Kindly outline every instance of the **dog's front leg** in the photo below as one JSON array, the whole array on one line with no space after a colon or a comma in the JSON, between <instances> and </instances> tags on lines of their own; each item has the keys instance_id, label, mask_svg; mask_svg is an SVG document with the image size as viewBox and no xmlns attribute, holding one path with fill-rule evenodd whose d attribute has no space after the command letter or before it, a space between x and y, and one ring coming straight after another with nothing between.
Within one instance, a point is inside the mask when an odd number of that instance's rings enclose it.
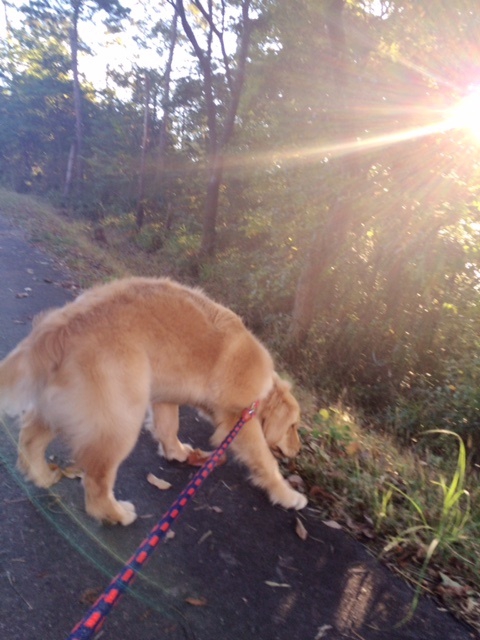
<instances>
[{"instance_id":1,"label":"dog's front leg","mask_svg":"<svg viewBox=\"0 0 480 640\"><path fill-rule=\"evenodd\" d=\"M307 499L304 495L293 489L287 481L282 476L277 462L269 448L264 436L260 423L257 418L253 417L244 426L232 444L232 450L236 458L243 462L250 470L252 482L266 491L272 503L281 505L286 508L303 509L307 504ZM222 427L215 433L213 443L218 446L225 434Z\"/></svg>"},{"instance_id":2,"label":"dog's front leg","mask_svg":"<svg viewBox=\"0 0 480 640\"><path fill-rule=\"evenodd\" d=\"M188 456L192 449L188 444L181 443L178 438L179 422L179 409L178 405L166 403L154 403L152 406L154 424L151 430L154 437L159 442L159 455L163 456L168 460L176 460L180 462L186 461Z\"/></svg>"}]
</instances>

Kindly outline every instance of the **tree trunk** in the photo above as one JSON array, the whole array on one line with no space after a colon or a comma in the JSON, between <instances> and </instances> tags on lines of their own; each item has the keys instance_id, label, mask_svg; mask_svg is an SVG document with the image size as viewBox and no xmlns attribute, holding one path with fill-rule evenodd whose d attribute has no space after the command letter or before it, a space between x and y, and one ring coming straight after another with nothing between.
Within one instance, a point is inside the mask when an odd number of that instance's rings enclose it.
<instances>
[{"instance_id":1,"label":"tree trunk","mask_svg":"<svg viewBox=\"0 0 480 640\"><path fill-rule=\"evenodd\" d=\"M168 57L165 69L165 75L163 91L162 106L163 111L159 137L158 151L159 163L158 167L159 173L163 173L165 163L165 159L167 144L167 138L170 127L171 111L170 99L171 85L171 74L173 63L173 58L178 36L178 12L175 6L172 21Z\"/></svg>"},{"instance_id":2,"label":"tree trunk","mask_svg":"<svg viewBox=\"0 0 480 640\"><path fill-rule=\"evenodd\" d=\"M73 91L75 118L75 140L71 148L72 155L69 159L66 176L63 195L68 198L72 195L73 186L78 188L82 180L83 168L82 164L83 136L82 99L78 68L78 24L81 7L81 0L72 0L72 7L73 11L72 20L72 24L70 30L70 40L71 56L73 79Z\"/></svg>"},{"instance_id":3,"label":"tree trunk","mask_svg":"<svg viewBox=\"0 0 480 640\"><path fill-rule=\"evenodd\" d=\"M210 258L214 257L216 242L216 225L219 200L219 196L223 175L223 155L220 153L213 158L209 170L209 174L204 215L202 239L200 251L201 257Z\"/></svg>"},{"instance_id":4,"label":"tree trunk","mask_svg":"<svg viewBox=\"0 0 480 640\"><path fill-rule=\"evenodd\" d=\"M233 134L240 98L245 78L245 71L252 30L252 22L249 17L251 0L242 0L242 16L237 51L235 56L236 68L234 74L224 46L223 36L213 24L213 7L212 0L208 0L207 10L197 1L194 6L200 11L209 28L206 52L200 47L186 16L183 0L177 0L176 5L184 30L193 47L202 71L207 113L208 140L207 163L207 187L202 234L200 257L214 257L216 241L216 232L220 190L223 178L224 158L228 144ZM218 111L213 87L214 64L212 57L212 42L214 34L218 37L222 51L228 91L228 101L223 122L218 122ZM218 133L221 128L222 134Z\"/></svg>"},{"instance_id":5,"label":"tree trunk","mask_svg":"<svg viewBox=\"0 0 480 640\"><path fill-rule=\"evenodd\" d=\"M142 227L144 222L145 208L145 179L146 157L149 139L149 124L150 120L149 115L150 91L151 86L148 72L145 72L145 98L144 111L143 128L140 163L138 189L138 197L136 213L136 226L139 231Z\"/></svg>"},{"instance_id":6,"label":"tree trunk","mask_svg":"<svg viewBox=\"0 0 480 640\"><path fill-rule=\"evenodd\" d=\"M317 303L323 279L327 269L334 263L338 249L343 245L349 226L349 220L352 210L349 202L338 193L333 199L328 211L326 222L316 228L297 284L290 328L291 339L295 345L304 340L314 321ZM346 68L346 46L342 14L346 0L329 0L325 9L325 25L329 40L332 65L332 84L334 88L331 111L346 113L345 86L347 81ZM339 166L339 188L346 184L345 175L351 168L346 160L340 159L336 161Z\"/></svg>"},{"instance_id":7,"label":"tree trunk","mask_svg":"<svg viewBox=\"0 0 480 640\"><path fill-rule=\"evenodd\" d=\"M67 164L64 192L64 197L68 197L70 188L73 178L73 168L75 156L75 141L73 141L70 148ZM68 190L66 189L68 185Z\"/></svg>"}]
</instances>

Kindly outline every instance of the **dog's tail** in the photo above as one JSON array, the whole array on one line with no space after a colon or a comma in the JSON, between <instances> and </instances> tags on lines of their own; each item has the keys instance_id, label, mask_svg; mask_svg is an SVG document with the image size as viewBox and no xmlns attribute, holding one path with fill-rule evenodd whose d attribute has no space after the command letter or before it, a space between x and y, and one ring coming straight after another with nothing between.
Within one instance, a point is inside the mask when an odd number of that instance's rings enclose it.
<instances>
[{"instance_id":1,"label":"dog's tail","mask_svg":"<svg viewBox=\"0 0 480 640\"><path fill-rule=\"evenodd\" d=\"M67 333L63 322L55 318L47 318L44 323L43 316L38 322L34 322L33 332L26 338L0 362L0 415L4 413L14 416L34 406L42 392L52 379L58 370L65 355L65 341Z\"/></svg>"},{"instance_id":2,"label":"dog's tail","mask_svg":"<svg viewBox=\"0 0 480 640\"><path fill-rule=\"evenodd\" d=\"M31 401L30 399L32 395L31 384L32 377L28 367L24 350L21 344L16 348L0 362L0 415L6 413L13 416L17 415L27 408Z\"/></svg>"}]
</instances>

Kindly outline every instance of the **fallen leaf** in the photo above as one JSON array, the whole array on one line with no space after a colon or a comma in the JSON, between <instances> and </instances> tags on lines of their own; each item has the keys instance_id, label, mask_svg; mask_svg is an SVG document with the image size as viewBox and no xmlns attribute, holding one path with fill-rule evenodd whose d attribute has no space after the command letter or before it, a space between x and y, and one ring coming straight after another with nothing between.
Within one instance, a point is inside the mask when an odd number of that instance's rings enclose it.
<instances>
[{"instance_id":1,"label":"fallen leaf","mask_svg":"<svg viewBox=\"0 0 480 640\"><path fill-rule=\"evenodd\" d=\"M449 577L449 576L442 572L439 572L439 573L441 580L442 586L449 587L447 588L462 589L462 585L457 582Z\"/></svg>"},{"instance_id":2,"label":"fallen leaf","mask_svg":"<svg viewBox=\"0 0 480 640\"><path fill-rule=\"evenodd\" d=\"M453 598L462 597L466 596L469 590L467 586L462 585L443 573L439 572L441 579L441 584L437 588L437 593L438 593L445 598Z\"/></svg>"},{"instance_id":3,"label":"fallen leaf","mask_svg":"<svg viewBox=\"0 0 480 640\"><path fill-rule=\"evenodd\" d=\"M209 531L203 534L199 540L197 544L201 544L210 537L213 533L210 529Z\"/></svg>"},{"instance_id":4,"label":"fallen leaf","mask_svg":"<svg viewBox=\"0 0 480 640\"><path fill-rule=\"evenodd\" d=\"M147 481L151 484L157 488L161 490L167 490L171 488L172 487L171 483L168 482L155 476L152 472L147 475Z\"/></svg>"},{"instance_id":5,"label":"fallen leaf","mask_svg":"<svg viewBox=\"0 0 480 640\"><path fill-rule=\"evenodd\" d=\"M203 466L208 460L211 454L208 452L203 451L199 449L195 449L190 452L188 456L186 461L188 465L195 466Z\"/></svg>"},{"instance_id":6,"label":"fallen leaf","mask_svg":"<svg viewBox=\"0 0 480 640\"><path fill-rule=\"evenodd\" d=\"M195 449L190 452L187 458L186 462L191 466L201 467L208 461L212 453L213 452L207 452L200 449ZM221 456L217 463L218 466L221 466L226 463L227 459L226 453L222 456Z\"/></svg>"},{"instance_id":7,"label":"fallen leaf","mask_svg":"<svg viewBox=\"0 0 480 640\"><path fill-rule=\"evenodd\" d=\"M308 538L308 533L306 529L300 519L297 516L296 520L296 524L295 531L298 537L304 541Z\"/></svg>"},{"instance_id":8,"label":"fallen leaf","mask_svg":"<svg viewBox=\"0 0 480 640\"><path fill-rule=\"evenodd\" d=\"M60 468L62 475L69 479L72 479L83 478L83 472L80 468L73 466L69 466L64 468Z\"/></svg>"},{"instance_id":9,"label":"fallen leaf","mask_svg":"<svg viewBox=\"0 0 480 640\"><path fill-rule=\"evenodd\" d=\"M346 452L349 457L353 457L359 454L361 447L360 443L358 441L354 441L347 445L345 449Z\"/></svg>"},{"instance_id":10,"label":"fallen leaf","mask_svg":"<svg viewBox=\"0 0 480 640\"><path fill-rule=\"evenodd\" d=\"M66 289L74 289L78 288L77 284L72 281L64 281L60 283L60 286Z\"/></svg>"},{"instance_id":11,"label":"fallen leaf","mask_svg":"<svg viewBox=\"0 0 480 640\"><path fill-rule=\"evenodd\" d=\"M469 597L466 604L465 609L466 613L469 614L476 610L477 609L479 605L479 601L473 597Z\"/></svg>"},{"instance_id":12,"label":"fallen leaf","mask_svg":"<svg viewBox=\"0 0 480 640\"><path fill-rule=\"evenodd\" d=\"M67 467L63 468L55 462L49 462L48 465L49 469L55 472L59 471L63 476L69 479L83 478L83 471L79 468L72 465Z\"/></svg>"},{"instance_id":13,"label":"fallen leaf","mask_svg":"<svg viewBox=\"0 0 480 640\"><path fill-rule=\"evenodd\" d=\"M289 483L295 490L304 492L305 486L303 479L297 474L292 474L287 477L287 480Z\"/></svg>"},{"instance_id":14,"label":"fallen leaf","mask_svg":"<svg viewBox=\"0 0 480 640\"><path fill-rule=\"evenodd\" d=\"M185 602L193 606L200 607L206 606L207 602L206 598L201 597L197 598L191 597L185 598Z\"/></svg>"},{"instance_id":15,"label":"fallen leaf","mask_svg":"<svg viewBox=\"0 0 480 640\"><path fill-rule=\"evenodd\" d=\"M20 298L20 299L29 297L29 293L23 292L21 292L16 294L16 298Z\"/></svg>"},{"instance_id":16,"label":"fallen leaf","mask_svg":"<svg viewBox=\"0 0 480 640\"><path fill-rule=\"evenodd\" d=\"M335 500L334 496L330 493L318 485L315 485L310 488L309 495L312 498L325 500L330 502L334 502Z\"/></svg>"},{"instance_id":17,"label":"fallen leaf","mask_svg":"<svg viewBox=\"0 0 480 640\"><path fill-rule=\"evenodd\" d=\"M279 583L271 581L265 581L265 584L273 588L291 588L291 585L284 583Z\"/></svg>"},{"instance_id":18,"label":"fallen leaf","mask_svg":"<svg viewBox=\"0 0 480 640\"><path fill-rule=\"evenodd\" d=\"M211 509L213 511L218 514L224 513L223 512L223 511L220 507L216 506L212 506Z\"/></svg>"},{"instance_id":19,"label":"fallen leaf","mask_svg":"<svg viewBox=\"0 0 480 640\"><path fill-rule=\"evenodd\" d=\"M318 629L317 635L315 636L315 640L321 640L326 637L326 634L334 628L330 625L326 624L324 625Z\"/></svg>"},{"instance_id":20,"label":"fallen leaf","mask_svg":"<svg viewBox=\"0 0 480 640\"><path fill-rule=\"evenodd\" d=\"M337 529L339 530L343 529L342 524L341 526L338 522L331 520L327 520L329 521L323 521L323 524L333 529Z\"/></svg>"}]
</instances>

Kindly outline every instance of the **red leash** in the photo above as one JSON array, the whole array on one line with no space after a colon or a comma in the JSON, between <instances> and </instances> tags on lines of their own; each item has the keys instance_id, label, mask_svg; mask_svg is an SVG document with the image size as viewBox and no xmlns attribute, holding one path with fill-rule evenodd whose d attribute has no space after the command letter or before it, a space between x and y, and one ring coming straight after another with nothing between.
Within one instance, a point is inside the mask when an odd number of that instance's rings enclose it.
<instances>
[{"instance_id":1,"label":"red leash","mask_svg":"<svg viewBox=\"0 0 480 640\"><path fill-rule=\"evenodd\" d=\"M228 447L244 425L255 415L259 402L254 402L249 409L244 410L240 419L219 447L215 450L207 461L196 473L191 480L159 522L153 527L150 533L121 571L111 582L104 592L97 600L84 617L74 628L67 640L87 640L93 637L101 628L106 617L129 586L133 583L134 579L160 542L165 539L167 533L174 521L180 514L187 503L196 493L198 489L215 468Z\"/></svg>"}]
</instances>

